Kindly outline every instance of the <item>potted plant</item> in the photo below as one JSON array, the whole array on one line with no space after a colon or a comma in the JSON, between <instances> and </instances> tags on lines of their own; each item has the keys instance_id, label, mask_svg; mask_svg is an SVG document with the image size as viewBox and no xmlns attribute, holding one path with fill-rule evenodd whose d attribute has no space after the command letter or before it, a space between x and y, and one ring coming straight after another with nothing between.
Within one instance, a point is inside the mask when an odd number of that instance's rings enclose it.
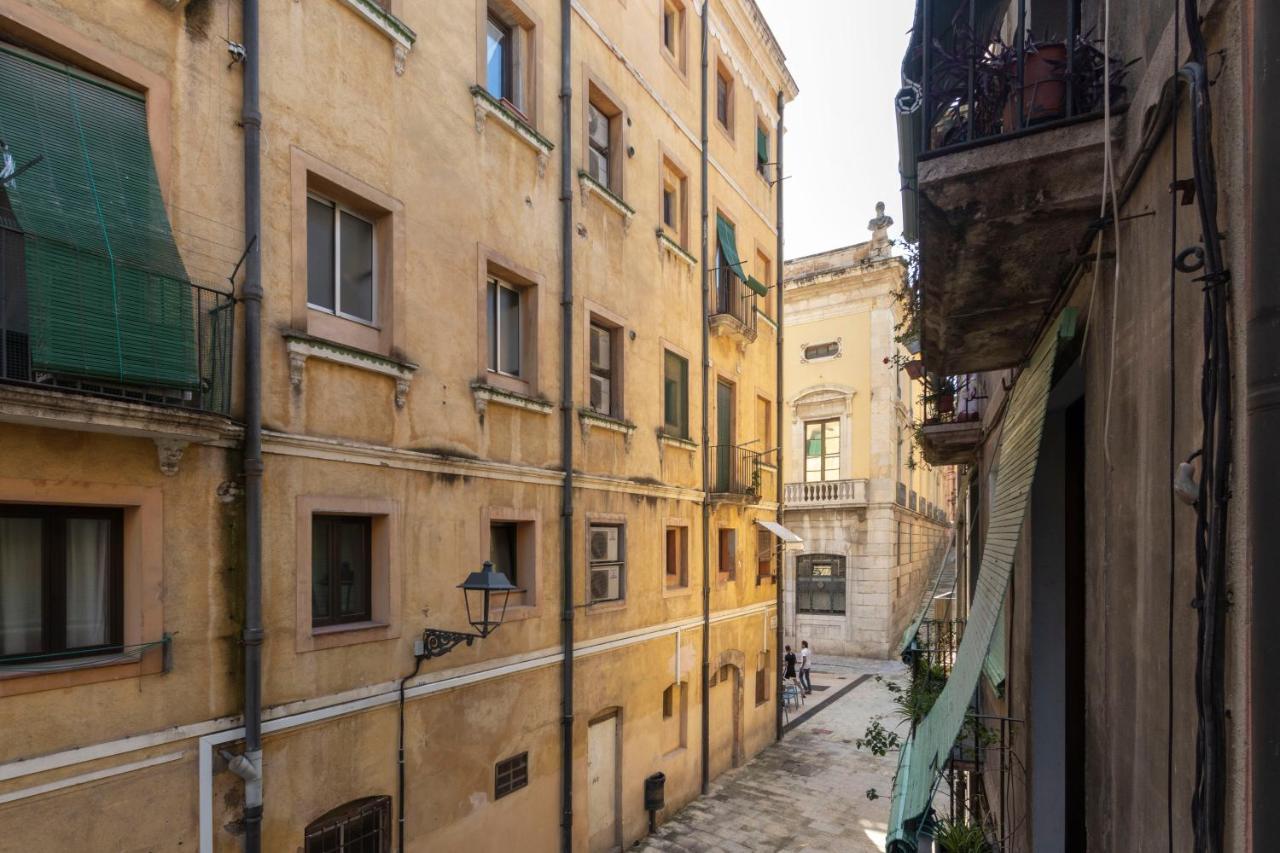
<instances>
[{"instance_id":1,"label":"potted plant","mask_svg":"<svg viewBox=\"0 0 1280 853\"><path fill-rule=\"evenodd\" d=\"M1066 114L1068 51L1065 42L1052 40L1038 41L1028 34L1024 40L1024 58L1021 64L1021 87L1019 88L1019 63L1015 56L1006 66L1010 79L1009 94L1005 105L1002 124L1005 132L1062 117ZM1021 120L1015 123L1014 118L1020 102Z\"/></svg>"},{"instance_id":2,"label":"potted plant","mask_svg":"<svg viewBox=\"0 0 1280 853\"><path fill-rule=\"evenodd\" d=\"M960 820L942 820L934 827L933 838L939 849L945 853L991 853L992 848L979 825Z\"/></svg>"}]
</instances>

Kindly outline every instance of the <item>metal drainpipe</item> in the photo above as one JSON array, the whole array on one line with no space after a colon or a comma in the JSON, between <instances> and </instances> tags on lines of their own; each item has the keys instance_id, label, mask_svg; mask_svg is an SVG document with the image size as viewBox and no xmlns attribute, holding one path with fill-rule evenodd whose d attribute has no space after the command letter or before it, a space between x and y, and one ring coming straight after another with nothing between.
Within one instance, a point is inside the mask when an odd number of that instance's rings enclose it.
<instances>
[{"instance_id":1,"label":"metal drainpipe","mask_svg":"<svg viewBox=\"0 0 1280 853\"><path fill-rule=\"evenodd\" d=\"M706 795L709 785L709 701L710 645L709 641L711 588L709 551L710 543L710 514L709 375L710 354L708 316L709 292L708 127L708 96L709 0L703 0L701 30L701 261L702 276L701 297L701 381L702 388L701 415L703 503L702 512L703 610L701 680L701 793Z\"/></svg>"},{"instance_id":2,"label":"metal drainpipe","mask_svg":"<svg viewBox=\"0 0 1280 853\"><path fill-rule=\"evenodd\" d=\"M573 846L573 760L574 687L573 525L573 333L573 254L572 153L571 0L561 0L561 89L561 174L560 179L562 275L561 422L561 462L564 476L561 503L562 573L562 611L561 618L563 651L562 674L562 791L561 846L563 853L571 853Z\"/></svg>"},{"instance_id":3,"label":"metal drainpipe","mask_svg":"<svg viewBox=\"0 0 1280 853\"><path fill-rule=\"evenodd\" d=\"M1248 191L1251 195L1246 372L1246 468L1248 479L1248 564L1250 568L1250 669L1249 678L1251 742L1250 827L1254 850L1262 850L1280 835L1280 811L1273 806L1280 789L1280 764L1274 758L1280 751L1280 639L1265 617L1280 598L1280 540L1274 523L1276 506L1280 506L1280 486L1274 473L1280 469L1280 447L1275 437L1280 434L1280 292L1275 271L1280 268L1280 249L1267 225L1280 215L1280 172L1267 156L1280 148L1280 127L1255 110L1247 110L1251 123ZM1251 4L1253 21L1251 106L1275 103L1280 96L1280 10L1272 3L1260 0Z\"/></svg>"},{"instance_id":4,"label":"metal drainpipe","mask_svg":"<svg viewBox=\"0 0 1280 853\"><path fill-rule=\"evenodd\" d=\"M261 851L261 827L263 811L261 720L261 645L263 641L261 557L262 545L261 352L261 306L263 294L261 275L261 209L259 75L259 8L257 0L243 0L242 23L245 54L243 65L242 124L244 135L244 224L247 252L242 297L244 304L244 417L245 421L243 463L245 497L245 613L242 637L244 649L244 698L245 758L251 766L239 774L244 780L244 814L245 850L249 853Z\"/></svg>"},{"instance_id":5,"label":"metal drainpipe","mask_svg":"<svg viewBox=\"0 0 1280 853\"><path fill-rule=\"evenodd\" d=\"M783 284L784 280L783 189L782 170L783 166L784 92L780 90L777 95L778 120L775 135L776 234L775 272L776 304L776 383L775 472L776 498L778 506L777 519L780 523L783 517L784 488L783 449L783 419L784 392L783 355L784 305ZM784 543L778 538L776 563L774 575L776 596L775 667L775 717L776 739L782 740L784 727L782 701L783 678L780 653L784 642L783 605L783 569L785 553Z\"/></svg>"}]
</instances>

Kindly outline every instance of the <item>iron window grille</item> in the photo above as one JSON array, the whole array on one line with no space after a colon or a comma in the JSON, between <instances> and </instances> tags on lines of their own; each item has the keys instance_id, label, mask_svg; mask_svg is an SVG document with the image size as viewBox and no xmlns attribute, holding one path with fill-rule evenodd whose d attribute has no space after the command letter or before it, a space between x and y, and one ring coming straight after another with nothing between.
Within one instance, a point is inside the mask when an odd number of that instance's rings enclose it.
<instances>
[{"instance_id":1,"label":"iron window grille","mask_svg":"<svg viewBox=\"0 0 1280 853\"><path fill-rule=\"evenodd\" d=\"M389 853L391 838L390 823L391 801L390 796L374 796L353 801L330 811L308 825L304 832L304 853Z\"/></svg>"},{"instance_id":2,"label":"iron window grille","mask_svg":"<svg viewBox=\"0 0 1280 853\"><path fill-rule=\"evenodd\" d=\"M796 557L796 591L797 613L843 615L846 611L846 570L845 557L841 555L819 554L807 554Z\"/></svg>"},{"instance_id":3,"label":"iron window grille","mask_svg":"<svg viewBox=\"0 0 1280 853\"><path fill-rule=\"evenodd\" d=\"M495 801L527 786L528 782L528 752L523 752L518 755L499 761L495 766Z\"/></svg>"}]
</instances>

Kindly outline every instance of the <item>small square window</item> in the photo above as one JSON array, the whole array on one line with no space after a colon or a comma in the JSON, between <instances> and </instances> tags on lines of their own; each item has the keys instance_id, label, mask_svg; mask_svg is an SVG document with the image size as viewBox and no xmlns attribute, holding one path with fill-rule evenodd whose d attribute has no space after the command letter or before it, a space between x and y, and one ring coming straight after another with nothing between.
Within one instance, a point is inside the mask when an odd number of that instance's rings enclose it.
<instances>
[{"instance_id":1,"label":"small square window","mask_svg":"<svg viewBox=\"0 0 1280 853\"><path fill-rule=\"evenodd\" d=\"M524 752L518 755L499 761L495 766L495 788L494 799L499 799L526 786L528 782L528 753Z\"/></svg>"},{"instance_id":2,"label":"small square window","mask_svg":"<svg viewBox=\"0 0 1280 853\"><path fill-rule=\"evenodd\" d=\"M490 559L496 571L503 573L513 585L520 586L520 575L518 537L518 526L516 522L492 522L490 526Z\"/></svg>"},{"instance_id":3,"label":"small square window","mask_svg":"<svg viewBox=\"0 0 1280 853\"><path fill-rule=\"evenodd\" d=\"M664 233L682 247L687 248L687 174L669 157L665 155L662 158L661 181L661 206L660 215Z\"/></svg>"},{"instance_id":4,"label":"small square window","mask_svg":"<svg viewBox=\"0 0 1280 853\"><path fill-rule=\"evenodd\" d=\"M376 322L375 228L373 222L330 200L312 195L307 201L307 298L310 307L370 325Z\"/></svg>"},{"instance_id":5,"label":"small square window","mask_svg":"<svg viewBox=\"0 0 1280 853\"><path fill-rule=\"evenodd\" d=\"M625 593L625 541L624 528L620 525L603 525L591 524L589 528L589 563L590 601L594 603L623 600Z\"/></svg>"}]
</instances>

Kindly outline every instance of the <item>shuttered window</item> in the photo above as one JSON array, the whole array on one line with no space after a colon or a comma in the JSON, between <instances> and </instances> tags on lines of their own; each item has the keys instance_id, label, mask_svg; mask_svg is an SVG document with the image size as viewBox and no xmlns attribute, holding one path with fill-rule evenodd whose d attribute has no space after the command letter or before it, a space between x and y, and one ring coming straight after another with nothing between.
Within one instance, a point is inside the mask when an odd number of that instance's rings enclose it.
<instances>
[{"instance_id":1,"label":"shuttered window","mask_svg":"<svg viewBox=\"0 0 1280 853\"><path fill-rule=\"evenodd\" d=\"M198 383L192 289L176 248L163 203L149 142L145 101L139 94L41 57L0 44L0 137L8 146L14 168L23 170L2 187L23 237L25 296L32 368L36 370L148 386L194 388Z\"/></svg>"}]
</instances>

